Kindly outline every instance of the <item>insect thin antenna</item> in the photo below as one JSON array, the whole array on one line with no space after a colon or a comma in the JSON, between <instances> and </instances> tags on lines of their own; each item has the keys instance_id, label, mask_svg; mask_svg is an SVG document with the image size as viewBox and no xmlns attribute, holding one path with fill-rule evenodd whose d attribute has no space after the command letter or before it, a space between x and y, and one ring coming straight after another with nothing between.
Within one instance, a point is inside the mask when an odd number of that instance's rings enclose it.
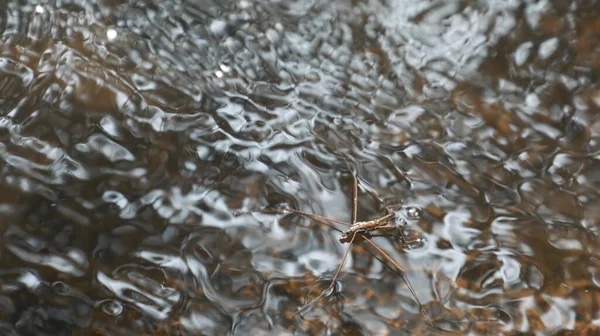
<instances>
[{"instance_id":1,"label":"insect thin antenna","mask_svg":"<svg viewBox=\"0 0 600 336\"><path fill-rule=\"evenodd\" d=\"M356 176L353 170L350 170L353 179L352 200L352 207L351 224L355 224L357 219L357 209L358 189L358 181Z\"/></svg>"},{"instance_id":2,"label":"insect thin antenna","mask_svg":"<svg viewBox=\"0 0 600 336\"><path fill-rule=\"evenodd\" d=\"M328 288L315 298L298 310L297 315L303 311L308 307L328 293L331 289L332 290L343 267L351 249L353 243L358 233L356 231L352 237L342 259Z\"/></svg>"},{"instance_id":3,"label":"insect thin antenna","mask_svg":"<svg viewBox=\"0 0 600 336\"><path fill-rule=\"evenodd\" d=\"M433 323L429 315L425 309L421 302L418 298L414 289L408 280L406 276L406 271L384 251L369 239L365 239L365 241L378 251L383 258L396 267L399 272L402 279L405 283L411 294L415 300L418 304L422 313L427 319L430 325L433 326Z\"/></svg>"},{"instance_id":4,"label":"insect thin antenna","mask_svg":"<svg viewBox=\"0 0 600 336\"><path fill-rule=\"evenodd\" d=\"M309 217L327 221L347 226L351 226L352 225L346 222L337 220L327 217L309 213L302 211L289 208L285 208L285 211L295 213Z\"/></svg>"},{"instance_id":5,"label":"insect thin antenna","mask_svg":"<svg viewBox=\"0 0 600 336\"><path fill-rule=\"evenodd\" d=\"M305 216L310 218L328 221L330 222L347 226L352 226L349 223L331 218L314 214L309 213L302 211L289 208L281 208L279 209L267 209L255 211L241 212L235 213L234 216L238 216L256 213L277 214L284 214L285 212L289 212L294 213Z\"/></svg>"}]
</instances>

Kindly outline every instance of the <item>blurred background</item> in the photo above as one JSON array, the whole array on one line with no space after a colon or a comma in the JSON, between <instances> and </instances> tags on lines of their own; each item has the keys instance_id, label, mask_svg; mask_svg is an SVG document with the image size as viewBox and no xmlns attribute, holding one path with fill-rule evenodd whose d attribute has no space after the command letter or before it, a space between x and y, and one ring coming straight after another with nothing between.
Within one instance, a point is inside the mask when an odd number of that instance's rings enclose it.
<instances>
[{"instance_id":1,"label":"blurred background","mask_svg":"<svg viewBox=\"0 0 600 336\"><path fill-rule=\"evenodd\" d=\"M595 1L575 1L243 0L230 1L154 0L16 0L0 1L0 335L503 335L595 335L600 324L600 260L598 253L600 165L599 80L600 5ZM347 246L338 243L339 232L297 214L233 216L235 212L285 206L349 222L351 210L351 167L359 178L358 220L382 217L384 206L404 202L397 215L410 242L387 238L372 239L403 267L434 325L429 324L400 276L379 262L363 244L355 244L333 291L299 315L295 312L327 288Z\"/></svg>"}]
</instances>

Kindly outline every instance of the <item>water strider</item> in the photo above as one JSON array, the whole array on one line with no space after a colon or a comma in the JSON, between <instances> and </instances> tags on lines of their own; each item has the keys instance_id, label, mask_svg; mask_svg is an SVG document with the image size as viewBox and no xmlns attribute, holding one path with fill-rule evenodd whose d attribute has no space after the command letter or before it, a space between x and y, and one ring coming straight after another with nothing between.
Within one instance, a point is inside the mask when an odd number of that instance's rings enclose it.
<instances>
[{"instance_id":1,"label":"water strider","mask_svg":"<svg viewBox=\"0 0 600 336\"><path fill-rule=\"evenodd\" d=\"M352 210L351 223L346 222L315 214L310 213L290 208L267 209L256 211L237 213L236 215L250 214L256 212L265 213L284 214L288 212L294 213L311 218L348 226L348 230L340 230L331 224L319 222L341 233L339 240L340 244L349 243L341 261L330 283L329 287L318 296L299 309L298 313L302 312L308 307L332 290L344 265L351 248L354 243L360 241L364 241L372 247L388 262L393 265L395 273L400 276L407 286L413 297L418 304L423 315L428 320L429 324L433 326L433 322L416 294L414 289L406 276L406 271L387 253L370 239L379 236L393 236L406 241L401 227L396 225L387 225L388 222L396 217L394 210L400 205L394 205L385 207L386 214L379 218L372 220L356 222L357 214L358 186L358 181L354 173L351 171L353 182ZM383 261L375 256L380 261L387 266Z\"/></svg>"}]
</instances>

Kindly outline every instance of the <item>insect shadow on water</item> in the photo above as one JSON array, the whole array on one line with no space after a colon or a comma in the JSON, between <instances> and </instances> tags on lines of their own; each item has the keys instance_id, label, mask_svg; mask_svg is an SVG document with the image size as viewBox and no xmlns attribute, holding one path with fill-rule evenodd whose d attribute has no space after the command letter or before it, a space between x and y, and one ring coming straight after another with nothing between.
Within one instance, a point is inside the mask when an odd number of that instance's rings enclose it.
<instances>
[{"instance_id":1,"label":"insect shadow on water","mask_svg":"<svg viewBox=\"0 0 600 336\"><path fill-rule=\"evenodd\" d=\"M301 313L307 308L333 290L353 244L363 241L370 245L384 260L379 257L367 249L374 257L401 277L418 305L423 315L428 320L429 324L433 326L433 322L421 302L418 298L414 289L408 279L405 270L387 253L371 240L371 238L378 237L393 237L397 239L401 239L406 243L406 239L400 226L386 224L391 220L396 218L394 210L402 206L399 204L385 207L386 214L379 218L372 220L357 222L358 181L353 171L350 172L353 179L351 223L349 223L331 218L290 208L267 209L255 211L235 213L236 216L256 213L279 214L294 213L314 219L319 220L319 224L325 225L341 233L339 240L340 243L350 243L344 254L342 260L335 273L328 288L319 295L299 309L297 313ZM345 230L341 230L329 223L341 224L349 228ZM394 267L389 266L388 263Z\"/></svg>"}]
</instances>

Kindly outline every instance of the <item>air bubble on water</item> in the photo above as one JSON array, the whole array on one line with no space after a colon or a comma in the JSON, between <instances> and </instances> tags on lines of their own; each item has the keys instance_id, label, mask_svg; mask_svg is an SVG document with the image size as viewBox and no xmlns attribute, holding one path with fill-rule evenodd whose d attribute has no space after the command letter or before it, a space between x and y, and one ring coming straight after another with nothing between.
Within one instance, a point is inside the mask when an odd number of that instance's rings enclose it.
<instances>
[{"instance_id":1,"label":"air bubble on water","mask_svg":"<svg viewBox=\"0 0 600 336\"><path fill-rule=\"evenodd\" d=\"M408 225L407 221L405 219L398 217L396 217L396 225L399 226L404 227Z\"/></svg>"},{"instance_id":2,"label":"air bubble on water","mask_svg":"<svg viewBox=\"0 0 600 336\"><path fill-rule=\"evenodd\" d=\"M407 215L410 219L415 220L417 220L421 218L421 211L419 208L415 207L411 207L407 208Z\"/></svg>"},{"instance_id":3,"label":"air bubble on water","mask_svg":"<svg viewBox=\"0 0 600 336\"><path fill-rule=\"evenodd\" d=\"M117 316L121 314L123 310L123 306L120 302L113 300L103 302L102 309L106 314L113 316Z\"/></svg>"}]
</instances>

